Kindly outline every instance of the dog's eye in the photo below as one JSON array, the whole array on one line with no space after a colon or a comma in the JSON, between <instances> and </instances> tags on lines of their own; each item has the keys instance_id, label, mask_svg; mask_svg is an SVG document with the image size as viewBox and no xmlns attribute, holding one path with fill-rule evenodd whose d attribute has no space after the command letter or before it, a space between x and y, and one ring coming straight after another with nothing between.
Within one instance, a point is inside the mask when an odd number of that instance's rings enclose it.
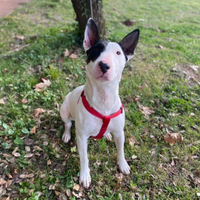
<instances>
[{"instance_id":1,"label":"dog's eye","mask_svg":"<svg viewBox=\"0 0 200 200\"><path fill-rule=\"evenodd\" d=\"M122 53L119 51L117 51L116 54L119 55Z\"/></svg>"}]
</instances>

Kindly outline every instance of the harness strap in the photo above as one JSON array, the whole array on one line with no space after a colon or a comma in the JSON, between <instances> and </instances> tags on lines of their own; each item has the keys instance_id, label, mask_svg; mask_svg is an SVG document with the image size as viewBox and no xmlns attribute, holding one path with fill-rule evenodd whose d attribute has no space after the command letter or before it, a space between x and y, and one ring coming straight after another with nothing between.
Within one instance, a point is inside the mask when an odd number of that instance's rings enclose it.
<instances>
[{"instance_id":1,"label":"harness strap","mask_svg":"<svg viewBox=\"0 0 200 200\"><path fill-rule=\"evenodd\" d=\"M87 111L98 118L102 119L102 121L103 123L99 133L97 136L91 136L96 139L101 139L106 131L108 126L111 119L114 118L123 113L123 105L121 105L120 109L116 112L110 115L106 116L103 115L97 111L92 107L89 104L84 94L84 92L83 90L81 94L82 102Z\"/></svg>"}]
</instances>

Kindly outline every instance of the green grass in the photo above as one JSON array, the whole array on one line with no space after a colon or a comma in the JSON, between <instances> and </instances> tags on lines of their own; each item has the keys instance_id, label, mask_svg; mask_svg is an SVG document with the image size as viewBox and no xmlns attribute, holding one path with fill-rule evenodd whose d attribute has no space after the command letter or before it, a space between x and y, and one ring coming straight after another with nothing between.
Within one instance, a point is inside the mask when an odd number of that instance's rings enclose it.
<instances>
[{"instance_id":1,"label":"green grass","mask_svg":"<svg viewBox=\"0 0 200 200\"><path fill-rule=\"evenodd\" d=\"M6 193L0 198L23 199L33 200L40 199L77 199L76 195L81 195L82 199L137 199L146 199L167 200L182 199L187 200L198 199L197 193L200 193L200 118L200 56L199 52L200 18L199 8L200 4L198 0L184 1L173 0L161 1L156 0L148 1L143 0L139 1L132 0L118 1L103 1L107 28L107 39L118 41L135 28L141 29L141 34L135 57L125 68L120 86L121 98L126 109L125 146L125 153L132 170L130 176L121 175L116 165L116 149L113 142L89 140L89 156L92 179L92 185L88 191L82 188L78 191L72 188L78 183L79 171L79 158L76 146L74 127L72 131L72 141L67 145L62 142L61 137L64 129L59 113L58 108L67 93L76 87L85 83L85 55L81 45L82 39L78 34L77 24L70 0L49 0L39 1L33 0L20 8L10 15L0 19L0 97L5 103L0 105L0 178L8 182L9 180L13 183L6 189ZM174 132L180 133L184 138L183 143L178 143L172 146L164 142L164 135ZM51 85L42 92L34 92L34 86L44 78L51 80ZM151 107L154 112L146 118L140 109L139 105ZM77 59L72 59L62 56L66 48L79 55ZM135 20L133 27L128 27L120 23L128 19ZM42 108L47 111L35 117L34 112L35 108ZM134 135L135 143L132 147L129 141ZM32 178L19 178L24 175L33 174ZM199 66L198 71L191 70L192 65ZM29 133L34 126L37 126L36 133ZM66 190L72 191L71 197L67 197ZM24 36L25 40L18 40L16 36ZM19 157L14 156L14 150L19 153ZM29 153L33 155L29 158L23 157ZM20 102L24 99L28 101L24 104Z\"/></svg>"}]
</instances>

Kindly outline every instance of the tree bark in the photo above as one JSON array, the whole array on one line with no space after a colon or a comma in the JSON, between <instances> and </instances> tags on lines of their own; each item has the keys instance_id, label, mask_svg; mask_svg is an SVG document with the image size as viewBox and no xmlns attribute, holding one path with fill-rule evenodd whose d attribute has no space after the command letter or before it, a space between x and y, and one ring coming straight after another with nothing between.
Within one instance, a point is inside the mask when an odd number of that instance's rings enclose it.
<instances>
[{"instance_id":1,"label":"tree bark","mask_svg":"<svg viewBox=\"0 0 200 200\"><path fill-rule=\"evenodd\" d=\"M83 33L85 29L85 27L89 18L92 17L90 5L90 0L75 0L71 0L74 8L79 26L80 32ZM103 16L102 4L102 0L91 0L92 1L93 19L98 27L99 28L99 32L102 38L103 37L105 36L105 20Z\"/></svg>"}]
</instances>

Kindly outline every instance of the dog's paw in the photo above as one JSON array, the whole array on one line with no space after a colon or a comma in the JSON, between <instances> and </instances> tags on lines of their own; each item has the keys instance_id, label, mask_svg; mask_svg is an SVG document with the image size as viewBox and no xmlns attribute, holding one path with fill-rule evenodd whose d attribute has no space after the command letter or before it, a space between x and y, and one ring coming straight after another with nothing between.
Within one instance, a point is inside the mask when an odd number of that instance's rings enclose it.
<instances>
[{"instance_id":1,"label":"dog's paw","mask_svg":"<svg viewBox=\"0 0 200 200\"><path fill-rule=\"evenodd\" d=\"M89 188L91 181L90 173L88 172L81 172L80 175L80 182L83 186L85 188Z\"/></svg>"},{"instance_id":2,"label":"dog's paw","mask_svg":"<svg viewBox=\"0 0 200 200\"><path fill-rule=\"evenodd\" d=\"M119 168L122 173L126 174L130 174L130 170L131 170L129 165L128 164L126 160L124 160L118 163L119 164Z\"/></svg>"},{"instance_id":3,"label":"dog's paw","mask_svg":"<svg viewBox=\"0 0 200 200\"><path fill-rule=\"evenodd\" d=\"M105 139L109 141L112 141L112 137L111 133L106 133L108 134L104 135Z\"/></svg>"},{"instance_id":4,"label":"dog's paw","mask_svg":"<svg viewBox=\"0 0 200 200\"><path fill-rule=\"evenodd\" d=\"M69 132L65 132L62 136L62 141L63 139L64 143L68 143L71 138L71 134Z\"/></svg>"}]
</instances>

